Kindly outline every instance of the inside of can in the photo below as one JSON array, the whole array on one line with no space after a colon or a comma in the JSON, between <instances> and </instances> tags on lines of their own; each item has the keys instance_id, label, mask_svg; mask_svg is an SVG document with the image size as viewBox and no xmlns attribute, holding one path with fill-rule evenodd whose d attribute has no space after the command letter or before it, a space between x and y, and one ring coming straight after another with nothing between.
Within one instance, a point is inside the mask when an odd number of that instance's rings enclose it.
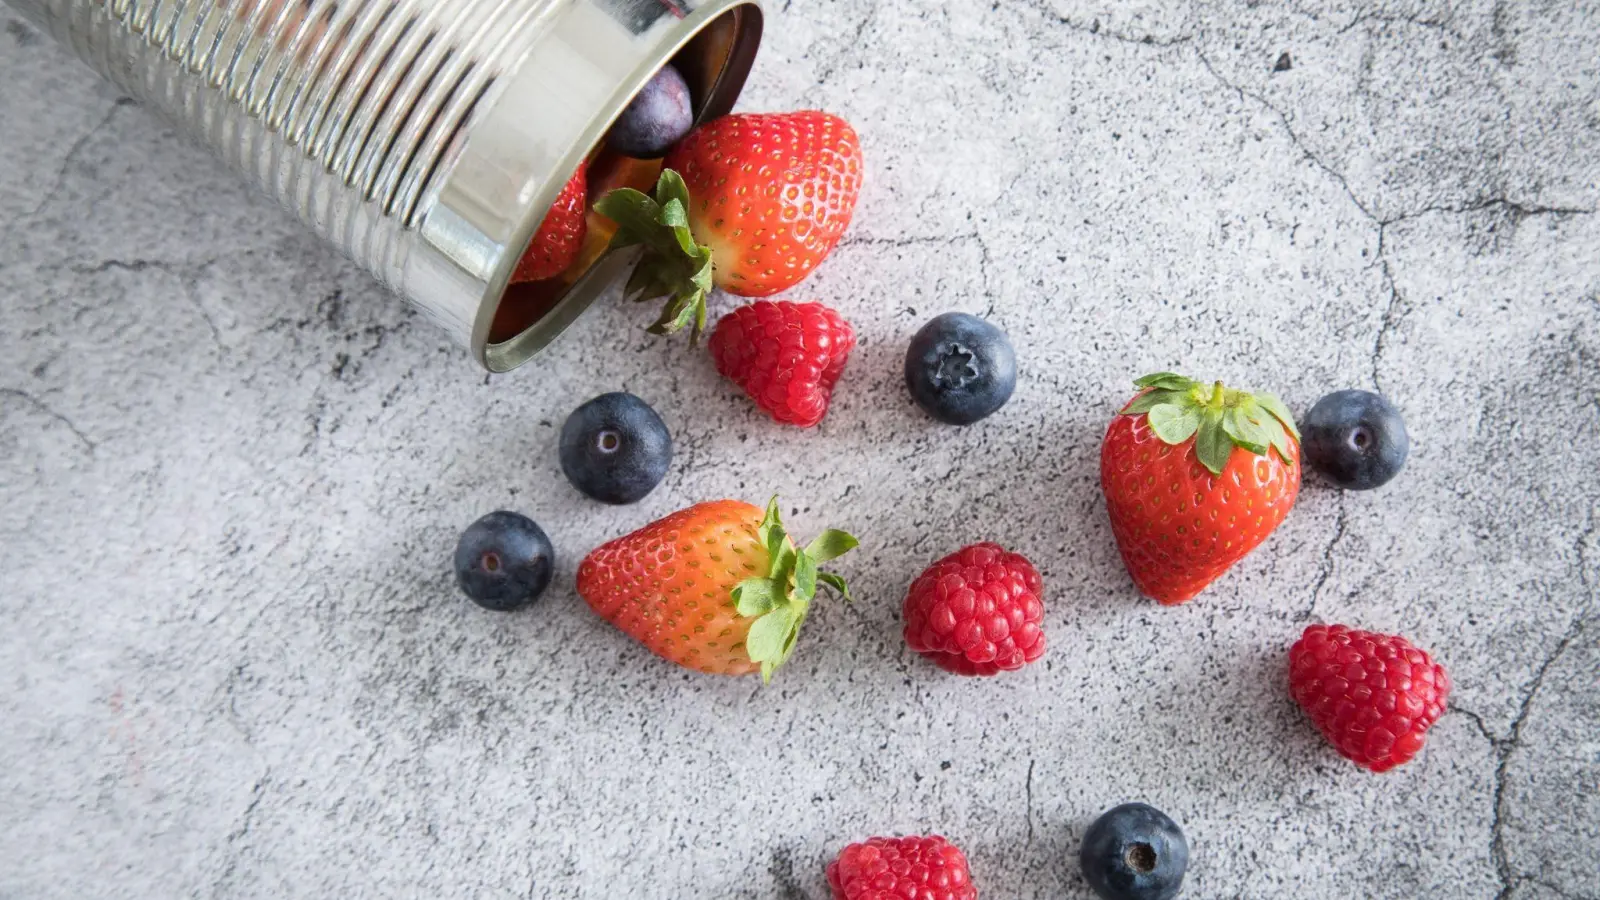
<instances>
[{"instance_id":1,"label":"inside of can","mask_svg":"<svg viewBox=\"0 0 1600 900\"><path fill-rule=\"evenodd\" d=\"M605 248L611 233L611 223L589 210L589 237L577 263L556 279L509 285L497 303L483 360L492 371L506 371L528 360L558 335L637 258L633 251L609 252ZM690 88L697 125L726 114L732 107L750 71L762 31L762 15L757 5L743 4L732 8L712 19L669 56L652 67L651 74L669 61L678 68ZM609 189L626 186L648 191L660 173L660 161L634 160L597 147L589 153L589 203ZM605 116L608 125L626 108L626 100Z\"/></svg>"}]
</instances>

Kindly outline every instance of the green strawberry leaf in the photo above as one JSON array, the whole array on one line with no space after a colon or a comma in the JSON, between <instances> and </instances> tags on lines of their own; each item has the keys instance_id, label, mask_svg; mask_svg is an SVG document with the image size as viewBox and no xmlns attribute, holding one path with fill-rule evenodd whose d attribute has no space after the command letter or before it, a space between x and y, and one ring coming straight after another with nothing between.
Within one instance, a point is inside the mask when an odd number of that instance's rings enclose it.
<instances>
[{"instance_id":1,"label":"green strawberry leaf","mask_svg":"<svg viewBox=\"0 0 1600 900\"><path fill-rule=\"evenodd\" d=\"M670 333L689 328L692 342L697 343L707 321L706 299L715 284L713 259L709 248L695 240L689 214L692 203L686 184L676 171L663 169L652 197L630 188L618 188L595 201L595 209L618 224L618 230L610 246L614 250L643 244L646 252L628 283L628 294L642 300L666 296L674 298L649 328L652 333Z\"/></svg>"},{"instance_id":2,"label":"green strawberry leaf","mask_svg":"<svg viewBox=\"0 0 1600 900\"><path fill-rule=\"evenodd\" d=\"M1193 380L1177 374L1168 372L1162 372L1141 377L1134 382L1137 387L1144 388L1155 388L1164 390L1185 391L1194 387L1198 384Z\"/></svg>"},{"instance_id":3,"label":"green strawberry leaf","mask_svg":"<svg viewBox=\"0 0 1600 900\"><path fill-rule=\"evenodd\" d=\"M808 599L815 596L817 586L818 574L817 562L807 553L798 553L795 559L793 576L794 586L794 595L798 598Z\"/></svg>"},{"instance_id":4,"label":"green strawberry leaf","mask_svg":"<svg viewBox=\"0 0 1600 900\"><path fill-rule=\"evenodd\" d=\"M703 252L698 259L697 266L690 278L694 285L703 293L709 293L713 288L713 263L709 252ZM704 306L703 296L699 305Z\"/></svg>"},{"instance_id":5,"label":"green strawberry leaf","mask_svg":"<svg viewBox=\"0 0 1600 900\"><path fill-rule=\"evenodd\" d=\"M788 604L776 608L757 619L751 625L746 640L746 649L751 661L762 665L764 681L770 681L771 674L783 660L786 647L793 648L791 633L797 632L799 623L793 607Z\"/></svg>"},{"instance_id":6,"label":"green strawberry leaf","mask_svg":"<svg viewBox=\"0 0 1600 900\"><path fill-rule=\"evenodd\" d=\"M778 498L774 495L766 508L763 520L758 527L758 536L767 550L770 570L775 572L777 568L776 564L779 559L787 539L787 534L782 524Z\"/></svg>"},{"instance_id":7,"label":"green strawberry leaf","mask_svg":"<svg viewBox=\"0 0 1600 900\"><path fill-rule=\"evenodd\" d=\"M649 235L655 231L660 214L660 207L654 199L632 188L617 188L595 201L594 208L600 213L615 222L618 228L611 244L612 249L649 242Z\"/></svg>"},{"instance_id":8,"label":"green strawberry leaf","mask_svg":"<svg viewBox=\"0 0 1600 900\"><path fill-rule=\"evenodd\" d=\"M802 610L795 615L794 626L789 630L783 646L779 664L787 661L797 644L801 628L807 616L807 610Z\"/></svg>"},{"instance_id":9,"label":"green strawberry leaf","mask_svg":"<svg viewBox=\"0 0 1600 900\"><path fill-rule=\"evenodd\" d=\"M684 206L678 200L674 199L667 202L662 208L659 223L671 230L670 234L683 254L692 261L702 256L710 257L695 241L689 228L687 214Z\"/></svg>"},{"instance_id":10,"label":"green strawberry leaf","mask_svg":"<svg viewBox=\"0 0 1600 900\"><path fill-rule=\"evenodd\" d=\"M802 551L796 549L783 526L778 498L773 496L756 528L756 537L768 553L768 573L742 581L732 592L733 605L742 617L753 618L746 641L749 658L760 666L767 681L792 651L819 584L827 584L849 599L848 590L843 579L834 574L820 571L819 564L843 554L858 545L855 538L843 532L831 529L824 531Z\"/></svg>"},{"instance_id":11,"label":"green strawberry leaf","mask_svg":"<svg viewBox=\"0 0 1600 900\"><path fill-rule=\"evenodd\" d=\"M1122 415L1135 415L1148 412L1159 405L1182 402L1184 398L1184 393L1157 389L1148 391L1137 397L1121 410Z\"/></svg>"},{"instance_id":12,"label":"green strawberry leaf","mask_svg":"<svg viewBox=\"0 0 1600 900\"><path fill-rule=\"evenodd\" d=\"M794 583L799 555L791 544L786 544L780 552L773 565L771 576L772 580L790 597L796 596Z\"/></svg>"},{"instance_id":13,"label":"green strawberry leaf","mask_svg":"<svg viewBox=\"0 0 1600 900\"><path fill-rule=\"evenodd\" d=\"M624 296L640 302L656 298L650 294L659 288L660 281L657 264L653 259L647 258L639 263L631 274L624 288Z\"/></svg>"},{"instance_id":14,"label":"green strawberry leaf","mask_svg":"<svg viewBox=\"0 0 1600 900\"><path fill-rule=\"evenodd\" d=\"M1268 412L1280 421L1286 430L1298 441L1301 437L1292 415L1287 408L1276 395L1269 393L1259 393L1254 395L1254 399Z\"/></svg>"},{"instance_id":15,"label":"green strawberry leaf","mask_svg":"<svg viewBox=\"0 0 1600 900\"><path fill-rule=\"evenodd\" d=\"M1293 458L1291 454L1290 439L1281 421L1274 416L1268 415L1263 418L1261 423L1267 434L1271 445L1274 451L1284 464L1293 466Z\"/></svg>"},{"instance_id":16,"label":"green strawberry leaf","mask_svg":"<svg viewBox=\"0 0 1600 900\"><path fill-rule=\"evenodd\" d=\"M1255 454L1264 455L1267 451L1270 436L1261 425L1247 417L1241 407L1234 407L1225 411L1223 418L1223 428L1236 445L1244 448Z\"/></svg>"},{"instance_id":17,"label":"green strawberry leaf","mask_svg":"<svg viewBox=\"0 0 1600 900\"><path fill-rule=\"evenodd\" d=\"M1201 410L1194 406L1181 406L1177 404L1164 404L1153 407L1148 413L1147 420L1149 426L1163 442L1172 445L1180 444L1196 433L1201 421Z\"/></svg>"},{"instance_id":18,"label":"green strawberry leaf","mask_svg":"<svg viewBox=\"0 0 1600 900\"><path fill-rule=\"evenodd\" d=\"M646 330L656 334L668 334L682 329L695 321L697 310L703 312L704 308L704 296L696 294L676 299L665 308L661 317Z\"/></svg>"},{"instance_id":19,"label":"green strawberry leaf","mask_svg":"<svg viewBox=\"0 0 1600 900\"><path fill-rule=\"evenodd\" d=\"M683 203L674 198L664 202L660 206L660 212L657 218L658 223L676 231L688 229L688 221L686 209ZM692 244L682 247L686 253L693 253L696 248Z\"/></svg>"},{"instance_id":20,"label":"green strawberry leaf","mask_svg":"<svg viewBox=\"0 0 1600 900\"><path fill-rule=\"evenodd\" d=\"M1195 446L1196 456L1205 467L1214 474L1220 475L1230 459L1234 446L1233 441L1223 427L1222 416L1209 410L1203 416L1196 433Z\"/></svg>"},{"instance_id":21,"label":"green strawberry leaf","mask_svg":"<svg viewBox=\"0 0 1600 900\"><path fill-rule=\"evenodd\" d=\"M769 577L757 576L746 580L734 588L731 594L737 613L743 617L754 617L763 615L771 611L776 605L780 595L774 582Z\"/></svg>"},{"instance_id":22,"label":"green strawberry leaf","mask_svg":"<svg viewBox=\"0 0 1600 900\"><path fill-rule=\"evenodd\" d=\"M822 571L817 574L820 582L829 586L838 593L847 602L853 602L846 580L837 574Z\"/></svg>"},{"instance_id":23,"label":"green strawberry leaf","mask_svg":"<svg viewBox=\"0 0 1600 900\"><path fill-rule=\"evenodd\" d=\"M818 563L825 563L841 556L858 546L859 542L855 537L845 532L829 528L820 534L806 547L804 552Z\"/></svg>"},{"instance_id":24,"label":"green strawberry leaf","mask_svg":"<svg viewBox=\"0 0 1600 900\"><path fill-rule=\"evenodd\" d=\"M663 168L658 178L655 192L657 202L665 206L675 201L681 209L686 209L691 201L687 186L681 175L671 168ZM687 226L686 218L683 224Z\"/></svg>"},{"instance_id":25,"label":"green strawberry leaf","mask_svg":"<svg viewBox=\"0 0 1600 900\"><path fill-rule=\"evenodd\" d=\"M1236 447L1260 456L1275 453L1284 463L1292 465L1293 442L1300 437L1284 404L1274 395L1228 389L1220 382L1207 385L1172 373L1159 373L1142 377L1137 383L1143 390L1121 412L1128 415L1146 414L1150 429L1162 442L1174 445L1194 436L1196 457L1214 474L1221 474Z\"/></svg>"}]
</instances>

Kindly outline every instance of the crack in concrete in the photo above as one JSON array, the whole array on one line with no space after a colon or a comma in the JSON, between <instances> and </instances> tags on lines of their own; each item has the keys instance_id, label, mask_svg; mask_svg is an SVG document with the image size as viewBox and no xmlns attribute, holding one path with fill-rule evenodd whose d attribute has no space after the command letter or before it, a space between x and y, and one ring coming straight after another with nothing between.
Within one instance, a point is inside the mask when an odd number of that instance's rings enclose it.
<instances>
[{"instance_id":1,"label":"crack in concrete","mask_svg":"<svg viewBox=\"0 0 1600 900\"><path fill-rule=\"evenodd\" d=\"M1391 335L1408 310L1396 283L1390 263L1383 255L1382 229L1380 227L1380 237L1378 251L1380 269L1389 297L1375 337L1370 357L1371 379L1377 393L1383 393L1381 378L1381 366Z\"/></svg>"},{"instance_id":2,"label":"crack in concrete","mask_svg":"<svg viewBox=\"0 0 1600 900\"><path fill-rule=\"evenodd\" d=\"M1457 713L1471 721L1480 733L1491 745L1495 744L1500 740L1488 727L1482 716L1452 702L1447 705L1447 712Z\"/></svg>"},{"instance_id":3,"label":"crack in concrete","mask_svg":"<svg viewBox=\"0 0 1600 900\"><path fill-rule=\"evenodd\" d=\"M1511 863L1505 841L1504 824L1509 810L1505 790L1511 756L1521 745L1523 728L1549 671L1595 617L1600 608L1593 608L1576 614L1564 634L1537 667L1507 734L1503 736L1495 734L1481 715L1455 703L1448 704L1446 712L1459 714L1469 721L1489 744L1496 757L1490 837L1490 855L1502 884L1495 900L1508 900L1522 883L1537 883L1563 896L1568 896L1560 888L1515 870ZM1576 538L1574 544L1580 581L1586 588L1590 586L1587 564L1588 542L1597 529L1592 510L1584 529Z\"/></svg>"},{"instance_id":4,"label":"crack in concrete","mask_svg":"<svg viewBox=\"0 0 1600 900\"><path fill-rule=\"evenodd\" d=\"M1384 219L1378 223L1382 227L1422 217L1431 214L1469 214L1498 208L1503 210L1516 221L1532 217L1542 216L1569 217L1595 214L1596 210L1591 208L1558 206L1522 202L1503 196L1496 196L1479 199L1456 205L1434 204Z\"/></svg>"},{"instance_id":5,"label":"crack in concrete","mask_svg":"<svg viewBox=\"0 0 1600 900\"><path fill-rule=\"evenodd\" d=\"M33 407L38 411L64 425L84 447L86 455L94 458L98 446L96 442L90 438L68 417L32 394L16 388L0 388L0 396L14 397Z\"/></svg>"},{"instance_id":6,"label":"crack in concrete","mask_svg":"<svg viewBox=\"0 0 1600 900\"><path fill-rule=\"evenodd\" d=\"M1088 25L1063 15L1048 7L1043 3L1037 2L1032 5L1038 13L1066 30L1089 36L1131 45L1167 48L1187 44L1195 38L1193 34L1182 34L1169 38L1159 38L1151 34L1133 35L1118 32L1103 26L1098 18L1092 19Z\"/></svg>"},{"instance_id":7,"label":"crack in concrete","mask_svg":"<svg viewBox=\"0 0 1600 900\"><path fill-rule=\"evenodd\" d=\"M1545 215L1564 216L1595 214L1596 210L1590 208L1558 206L1522 202L1503 196L1487 197L1452 206L1435 204L1386 218L1378 216L1355 192L1344 174L1325 161L1308 147L1295 129L1289 115L1259 92L1247 89L1222 75L1204 51L1197 48L1196 55L1201 64L1218 83L1244 100L1252 101L1277 118L1286 136L1305 158L1335 181L1359 211L1380 229L1380 257L1382 252L1381 231L1386 226L1436 212L1457 214L1476 212L1498 207L1503 208L1516 219Z\"/></svg>"},{"instance_id":8,"label":"crack in concrete","mask_svg":"<svg viewBox=\"0 0 1600 900\"><path fill-rule=\"evenodd\" d=\"M181 281L185 300L208 327L214 342L220 347L225 347L221 331L200 297L199 282L205 271L218 262L221 257L212 257L194 262L189 262L142 258L126 259L109 258L93 262L70 262L45 268L63 268L75 274L90 276L102 274L115 270L136 273L148 271L159 271Z\"/></svg>"},{"instance_id":9,"label":"crack in concrete","mask_svg":"<svg viewBox=\"0 0 1600 900\"><path fill-rule=\"evenodd\" d=\"M1455 206L1432 205L1376 221L1378 232L1376 263L1380 268L1388 298L1369 360L1374 388L1382 394L1381 365L1392 334L1410 310L1396 282L1391 263L1386 256L1388 228L1392 225L1432 214L1463 215L1499 209L1512 218L1513 226L1527 218L1542 216L1566 217L1595 214L1593 209L1527 204L1504 197L1490 197Z\"/></svg>"},{"instance_id":10,"label":"crack in concrete","mask_svg":"<svg viewBox=\"0 0 1600 900\"><path fill-rule=\"evenodd\" d=\"M51 185L37 204L30 210L9 223L0 239L0 247L12 246L15 231L41 214L59 195L66 185L68 174L90 142L111 124L119 110L131 104L120 97L92 127L69 147L51 181Z\"/></svg>"},{"instance_id":11,"label":"crack in concrete","mask_svg":"<svg viewBox=\"0 0 1600 900\"><path fill-rule=\"evenodd\" d=\"M1259 92L1249 90L1229 80L1219 72L1204 51L1196 47L1197 58L1213 79L1243 100L1253 101L1277 118L1286 136L1307 160L1335 181L1360 213L1373 223L1377 230L1376 265L1380 266L1388 297L1369 359L1373 384L1378 392L1382 393L1381 366L1392 335L1409 310L1396 281L1391 263L1385 256L1387 228L1391 225L1433 213L1466 214L1496 209L1504 210L1515 225L1524 219L1539 216L1563 217L1595 214L1596 209L1527 203L1502 196L1488 197L1453 206L1435 204L1386 218L1378 216L1354 191L1345 175L1323 160L1306 145L1295 130L1290 117ZM1383 22L1384 16L1360 16L1340 31L1347 31L1358 22L1369 19ZM1414 24L1433 24L1416 18L1389 17Z\"/></svg>"},{"instance_id":12,"label":"crack in concrete","mask_svg":"<svg viewBox=\"0 0 1600 900\"><path fill-rule=\"evenodd\" d=\"M141 272L154 269L171 273L175 268L174 264L163 260L139 259L126 260L116 259L107 259L94 264L71 262L64 265L66 269L76 274L87 275L102 274L115 269L131 272Z\"/></svg>"},{"instance_id":13,"label":"crack in concrete","mask_svg":"<svg viewBox=\"0 0 1600 900\"><path fill-rule=\"evenodd\" d=\"M240 735L247 747L255 749L255 737L253 731L246 723L245 718L238 708L237 701L237 693L248 668L249 663L240 663L232 668L219 689L221 696L216 702L226 722Z\"/></svg>"},{"instance_id":14,"label":"crack in concrete","mask_svg":"<svg viewBox=\"0 0 1600 900\"><path fill-rule=\"evenodd\" d=\"M869 236L847 237L839 243L838 247L864 246L902 248L917 246L952 246L958 243L970 241L976 243L980 253L982 271L987 274L993 267L993 257L989 247L979 231L974 231L955 235L891 238ZM989 311L986 315L993 314L993 298L991 297Z\"/></svg>"},{"instance_id":15,"label":"crack in concrete","mask_svg":"<svg viewBox=\"0 0 1600 900\"><path fill-rule=\"evenodd\" d=\"M270 775L270 769L259 777L252 787L252 793L250 801L241 816L240 825L226 837L230 844L248 835L249 831L253 827L255 814L264 796L266 782Z\"/></svg>"},{"instance_id":16,"label":"crack in concrete","mask_svg":"<svg viewBox=\"0 0 1600 900\"><path fill-rule=\"evenodd\" d=\"M1338 501L1339 509L1335 525L1334 533L1324 549L1317 579L1313 588L1310 604L1300 618L1304 620L1310 620L1314 618L1322 590L1331 576L1334 565L1334 550L1345 534L1348 520L1348 511L1344 492L1340 492Z\"/></svg>"},{"instance_id":17,"label":"crack in concrete","mask_svg":"<svg viewBox=\"0 0 1600 900\"><path fill-rule=\"evenodd\" d=\"M1592 898L1586 898L1573 894L1562 888L1542 878L1529 876L1523 879L1524 882L1537 885L1555 894L1564 900L1592 900Z\"/></svg>"},{"instance_id":18,"label":"crack in concrete","mask_svg":"<svg viewBox=\"0 0 1600 900\"><path fill-rule=\"evenodd\" d=\"M854 236L843 239L838 246L842 247L853 246L884 246L900 248L915 246L948 246L965 241L976 241L982 243L980 235L976 231L954 235L892 238L868 236Z\"/></svg>"},{"instance_id":19,"label":"crack in concrete","mask_svg":"<svg viewBox=\"0 0 1600 900\"><path fill-rule=\"evenodd\" d=\"M271 769L267 768L252 786L251 799L242 814L238 825L225 838L227 857L223 870L214 884L218 896L224 896L223 885L231 880L239 861L239 853L235 845L242 839L248 836L255 823L256 813L264 797L267 783L271 776Z\"/></svg>"},{"instance_id":20,"label":"crack in concrete","mask_svg":"<svg viewBox=\"0 0 1600 900\"><path fill-rule=\"evenodd\" d=\"M1440 31L1458 37L1451 27L1451 21L1448 17L1436 18L1419 15L1398 15L1383 13L1361 12L1345 25L1339 28L1336 33L1341 35L1347 33L1363 23L1394 24L1401 24Z\"/></svg>"},{"instance_id":21,"label":"crack in concrete","mask_svg":"<svg viewBox=\"0 0 1600 900\"><path fill-rule=\"evenodd\" d=\"M1058 14L1052 14L1056 23L1067 30L1130 45L1168 48L1185 44L1193 40L1193 35L1183 34L1169 38L1159 38L1149 34L1138 36L1128 35L1102 27L1098 19L1092 20L1090 25L1086 26Z\"/></svg>"},{"instance_id":22,"label":"crack in concrete","mask_svg":"<svg viewBox=\"0 0 1600 900\"><path fill-rule=\"evenodd\" d=\"M1497 757L1490 836L1490 852L1502 885L1495 900L1507 900L1519 885L1529 878L1513 869L1505 843L1504 824L1509 811L1505 791L1511 755L1521 746L1522 730L1531 711L1533 701L1542 687L1547 674L1554 664L1567 650L1587 625L1593 613L1581 613L1575 617L1566 632L1539 666L1512 722L1509 734L1504 738L1494 738L1479 719L1479 728L1490 740Z\"/></svg>"},{"instance_id":23,"label":"crack in concrete","mask_svg":"<svg viewBox=\"0 0 1600 900\"><path fill-rule=\"evenodd\" d=\"M986 277L993 267L993 259L988 244L983 238L980 232L974 231L970 236L978 245L983 267L983 271ZM990 312L992 315L993 307L993 299L991 295Z\"/></svg>"},{"instance_id":24,"label":"crack in concrete","mask_svg":"<svg viewBox=\"0 0 1600 900\"><path fill-rule=\"evenodd\" d=\"M1197 48L1196 54L1203 67L1218 83L1244 100L1253 101L1276 117L1289 140L1303 155L1306 159L1336 182L1359 211L1372 222L1381 224L1379 219L1355 193L1344 174L1325 162L1304 143L1294 128L1289 116L1261 94L1247 89L1230 81L1218 71L1204 51Z\"/></svg>"},{"instance_id":25,"label":"crack in concrete","mask_svg":"<svg viewBox=\"0 0 1600 900\"><path fill-rule=\"evenodd\" d=\"M1026 834L1024 858L1031 869L1033 847L1035 835L1034 818L1033 781L1036 760L1030 757L1025 786L1026 805L1025 809L1026 821Z\"/></svg>"}]
</instances>

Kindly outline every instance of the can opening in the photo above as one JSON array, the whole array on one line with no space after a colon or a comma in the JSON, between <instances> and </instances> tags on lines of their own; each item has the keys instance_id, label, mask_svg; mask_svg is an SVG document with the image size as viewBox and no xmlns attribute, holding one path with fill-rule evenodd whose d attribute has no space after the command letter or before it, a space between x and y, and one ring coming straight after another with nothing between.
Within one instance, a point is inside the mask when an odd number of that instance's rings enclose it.
<instances>
[{"instance_id":1,"label":"can opening","mask_svg":"<svg viewBox=\"0 0 1600 900\"><path fill-rule=\"evenodd\" d=\"M589 234L577 264L560 276L545 281L508 285L494 305L485 343L478 351L484 364L493 371L506 371L520 365L545 347L621 275L636 258L636 251L607 252L612 224L591 210L588 215ZM762 31L762 12L752 3L735 6L714 17L674 47L664 47L665 54L641 70L634 83L603 116L598 117L600 138L647 80L667 61L676 66L690 87L697 125L727 113L732 107L750 71ZM604 149L597 138L589 154L589 203L608 190L628 185L648 192L662 169L660 160L636 160Z\"/></svg>"}]
</instances>

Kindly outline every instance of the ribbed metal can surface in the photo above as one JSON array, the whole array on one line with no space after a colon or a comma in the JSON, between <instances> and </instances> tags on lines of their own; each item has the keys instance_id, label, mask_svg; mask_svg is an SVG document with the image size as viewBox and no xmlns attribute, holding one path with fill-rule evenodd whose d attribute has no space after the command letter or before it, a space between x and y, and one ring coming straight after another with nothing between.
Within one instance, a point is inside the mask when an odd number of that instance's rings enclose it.
<instances>
[{"instance_id":1,"label":"ribbed metal can surface","mask_svg":"<svg viewBox=\"0 0 1600 900\"><path fill-rule=\"evenodd\" d=\"M662 63L674 60L691 84L700 121L726 113L743 84L760 40L762 13L750 0L105 0L8 0L118 87L164 114L462 342L488 368L505 371L525 361L564 328L629 262L625 255L604 255L538 300L538 309L509 311L506 289L512 270L567 179L601 141L609 124Z\"/></svg>"}]
</instances>

